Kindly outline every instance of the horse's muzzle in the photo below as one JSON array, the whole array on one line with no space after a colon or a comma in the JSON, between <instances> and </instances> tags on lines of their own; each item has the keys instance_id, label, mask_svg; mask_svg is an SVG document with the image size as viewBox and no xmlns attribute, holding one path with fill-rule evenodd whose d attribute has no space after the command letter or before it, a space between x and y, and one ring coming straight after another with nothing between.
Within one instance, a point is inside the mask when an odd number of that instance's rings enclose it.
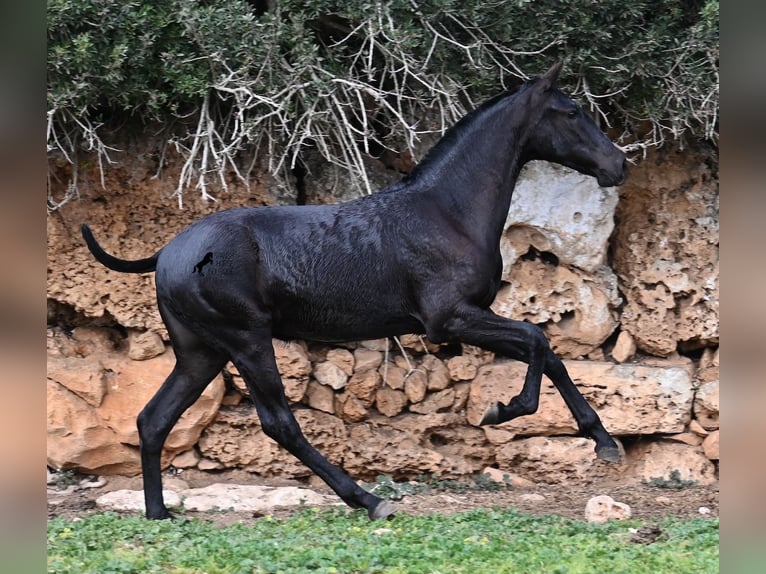
<instances>
[{"instance_id":1,"label":"horse's muzzle","mask_svg":"<svg viewBox=\"0 0 766 574\"><path fill-rule=\"evenodd\" d=\"M610 187L622 185L625 181L627 169L627 160L623 159L621 165L613 172L602 170L597 175L597 182L600 187Z\"/></svg>"}]
</instances>

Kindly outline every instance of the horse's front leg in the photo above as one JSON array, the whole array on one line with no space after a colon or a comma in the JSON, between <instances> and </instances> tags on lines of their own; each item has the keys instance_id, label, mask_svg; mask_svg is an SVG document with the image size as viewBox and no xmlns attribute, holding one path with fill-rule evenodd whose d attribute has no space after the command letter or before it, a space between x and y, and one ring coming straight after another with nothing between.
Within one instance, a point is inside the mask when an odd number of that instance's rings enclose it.
<instances>
[{"instance_id":1,"label":"horse's front leg","mask_svg":"<svg viewBox=\"0 0 766 574\"><path fill-rule=\"evenodd\" d=\"M577 422L579 431L582 435L593 439L596 443L595 450L598 458L610 461L619 461L619 450L617 444L605 429L598 416L571 380L563 363L552 351L542 330L534 324L502 318L489 310L471 307L461 309L448 319L428 329L429 335L439 339L453 339L489 350L499 355L526 362L528 366L522 390L506 404L494 403L487 408L480 424L499 424L521 416L537 412L543 374L549 377L562 396Z\"/></svg>"}]
</instances>

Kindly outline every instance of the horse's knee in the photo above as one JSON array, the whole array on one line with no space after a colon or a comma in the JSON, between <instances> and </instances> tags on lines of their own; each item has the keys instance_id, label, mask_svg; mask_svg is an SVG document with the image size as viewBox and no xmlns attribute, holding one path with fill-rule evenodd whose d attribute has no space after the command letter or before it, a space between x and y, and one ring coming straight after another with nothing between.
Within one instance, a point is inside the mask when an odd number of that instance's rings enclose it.
<instances>
[{"instance_id":1,"label":"horse's knee","mask_svg":"<svg viewBox=\"0 0 766 574\"><path fill-rule=\"evenodd\" d=\"M530 323L523 323L524 327L523 328L524 332L523 336L532 354L546 353L550 348L550 344L543 330L537 325Z\"/></svg>"}]
</instances>

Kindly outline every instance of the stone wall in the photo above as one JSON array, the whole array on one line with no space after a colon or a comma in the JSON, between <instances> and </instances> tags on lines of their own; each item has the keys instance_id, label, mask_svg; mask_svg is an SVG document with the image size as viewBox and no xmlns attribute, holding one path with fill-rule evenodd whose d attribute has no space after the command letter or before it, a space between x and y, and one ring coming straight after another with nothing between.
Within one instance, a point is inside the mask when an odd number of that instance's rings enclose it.
<instances>
[{"instance_id":1,"label":"stone wall","mask_svg":"<svg viewBox=\"0 0 766 574\"><path fill-rule=\"evenodd\" d=\"M623 481L668 478L674 470L684 479L710 483L718 474L718 194L716 174L704 153L655 152L630 170L628 183L618 190L597 188L594 181L565 168L536 162L527 166L516 191L501 244L504 258L503 285L493 307L498 313L542 325L555 351L565 358L573 380L626 448L626 464L615 466L595 461L592 442L576 437L575 422L551 384L544 384L538 413L499 426L476 426L487 403L507 400L520 389L525 366L467 346L437 346L420 337L360 342L335 347L274 341L288 396L311 443L357 478L370 479L381 473L404 479L428 473L450 478L477 473L489 465L545 483L607 475ZM172 197L179 165L165 159L163 177L156 178L160 154L132 149L133 160L108 170L103 188L95 168L80 170L80 198L48 216L48 465L102 474L136 474L139 469L135 416L172 368L173 357L154 303L153 275L125 275L108 271L95 262L82 245L78 225L87 221L107 249L129 259L148 256L190 222L215 210L238 205L289 203L291 196L273 186L267 177L253 179L248 190L231 178L227 189L214 189L218 202L205 203L188 191L181 210ZM264 435L237 371L230 365L180 421L168 442L163 464L204 469L241 468L263 475L308 476L308 470ZM315 167L307 196L344 200L350 193ZM377 171L381 184L400 176L380 165ZM61 168L53 186L65 184L67 173ZM325 181L322 194L314 187Z\"/></svg>"}]
</instances>

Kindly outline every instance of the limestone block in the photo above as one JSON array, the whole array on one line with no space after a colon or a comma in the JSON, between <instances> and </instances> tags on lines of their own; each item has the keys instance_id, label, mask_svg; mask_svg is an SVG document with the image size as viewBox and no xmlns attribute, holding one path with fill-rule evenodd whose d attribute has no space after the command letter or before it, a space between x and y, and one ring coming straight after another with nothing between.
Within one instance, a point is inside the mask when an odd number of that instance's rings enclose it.
<instances>
[{"instance_id":1,"label":"limestone block","mask_svg":"<svg viewBox=\"0 0 766 574\"><path fill-rule=\"evenodd\" d=\"M694 394L690 369L676 365L657 366L569 360L564 362L575 384L595 410L610 434L627 435L684 432L691 419L691 411ZM481 368L471 386L467 408L467 419L470 424L478 425L487 406L496 401L506 403L521 390L527 366L521 362L502 360ZM537 413L506 422L497 427L521 435L577 434L576 423L560 395L551 382L544 378Z\"/></svg>"},{"instance_id":2,"label":"limestone block","mask_svg":"<svg viewBox=\"0 0 766 574\"><path fill-rule=\"evenodd\" d=\"M363 421L367 416L367 407L364 402L352 393L345 391L335 396L335 413L344 421L349 423Z\"/></svg>"},{"instance_id":3,"label":"limestone block","mask_svg":"<svg viewBox=\"0 0 766 574\"><path fill-rule=\"evenodd\" d=\"M447 365L441 360L434 355L427 355L422 359L421 368L426 369L428 382L427 385L429 391L438 391L446 389L451 384L451 379Z\"/></svg>"},{"instance_id":4,"label":"limestone block","mask_svg":"<svg viewBox=\"0 0 766 574\"><path fill-rule=\"evenodd\" d=\"M417 403L421 401L425 398L427 390L427 376L424 371L417 370L410 372L405 381L404 390L410 403Z\"/></svg>"},{"instance_id":5,"label":"limestone block","mask_svg":"<svg viewBox=\"0 0 766 574\"><path fill-rule=\"evenodd\" d=\"M276 339L273 339L273 345L275 357L280 374L283 378L307 379L311 371L311 365L304 345L294 342L287 342Z\"/></svg>"},{"instance_id":6,"label":"limestone block","mask_svg":"<svg viewBox=\"0 0 766 574\"><path fill-rule=\"evenodd\" d=\"M355 371L358 372L377 369L381 365L384 355L381 351L362 348L358 348L353 351L355 363Z\"/></svg>"}]
</instances>

